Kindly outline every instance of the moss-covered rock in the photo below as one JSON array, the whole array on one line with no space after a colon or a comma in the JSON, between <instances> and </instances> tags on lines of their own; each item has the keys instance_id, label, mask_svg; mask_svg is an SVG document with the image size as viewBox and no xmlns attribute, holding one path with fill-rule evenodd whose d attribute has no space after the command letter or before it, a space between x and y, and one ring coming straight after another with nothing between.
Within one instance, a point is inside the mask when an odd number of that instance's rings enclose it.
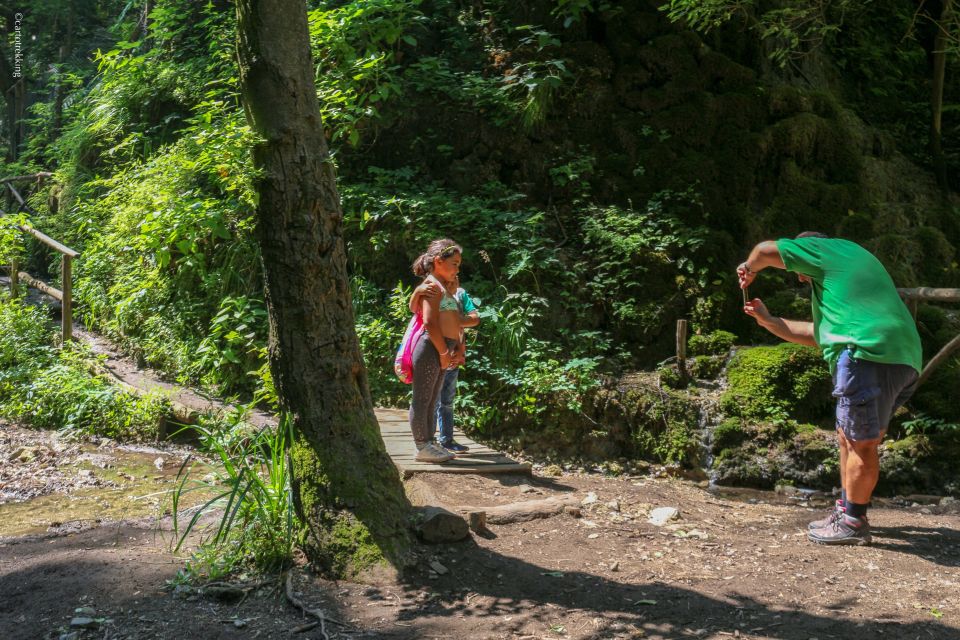
<instances>
[{"instance_id":1,"label":"moss-covered rock","mask_svg":"<svg viewBox=\"0 0 960 640\"><path fill-rule=\"evenodd\" d=\"M728 388L721 397L720 406L726 417L713 431L711 437L712 466L710 471L717 483L770 488L783 481L805 486L828 488L837 483L836 469L838 456L832 422L831 380L828 369L818 349L784 343L771 347L758 347L739 351L727 367ZM819 428L808 421L821 422L825 428Z\"/></svg>"},{"instance_id":2,"label":"moss-covered rock","mask_svg":"<svg viewBox=\"0 0 960 640\"><path fill-rule=\"evenodd\" d=\"M495 437L509 446L546 458L598 462L623 459L668 463L680 463L689 468L701 465L700 409L695 399L686 393L661 387L655 374L646 373L629 375L590 392L579 411L573 411L564 406L549 407L537 417L538 428L532 425L529 418L519 414L503 417Z\"/></svg>"},{"instance_id":3,"label":"moss-covered rock","mask_svg":"<svg viewBox=\"0 0 960 640\"><path fill-rule=\"evenodd\" d=\"M738 418L727 418L713 429L710 440L711 450L714 455L720 455L723 451L735 448L741 445L748 437L748 430L744 422Z\"/></svg>"},{"instance_id":4,"label":"moss-covered rock","mask_svg":"<svg viewBox=\"0 0 960 640\"><path fill-rule=\"evenodd\" d=\"M801 486L827 489L839 483L837 471L838 455L835 433L812 425L790 421L750 424L735 418L727 418L714 430L711 446L714 457L710 471L712 478L719 484L770 488L785 482Z\"/></svg>"},{"instance_id":5,"label":"moss-covered rock","mask_svg":"<svg viewBox=\"0 0 960 640\"><path fill-rule=\"evenodd\" d=\"M938 433L933 435L913 434L898 440L887 441L881 446L880 477L876 491L881 494L941 493L956 494L960 489L960 433Z\"/></svg>"},{"instance_id":6,"label":"moss-covered rock","mask_svg":"<svg viewBox=\"0 0 960 640\"><path fill-rule=\"evenodd\" d=\"M817 349L788 343L770 347L760 347L739 351L729 365L727 374L729 385L721 400L721 407L725 414L753 420L794 419L814 422L829 419L832 414L831 379L828 368Z\"/></svg>"}]
</instances>

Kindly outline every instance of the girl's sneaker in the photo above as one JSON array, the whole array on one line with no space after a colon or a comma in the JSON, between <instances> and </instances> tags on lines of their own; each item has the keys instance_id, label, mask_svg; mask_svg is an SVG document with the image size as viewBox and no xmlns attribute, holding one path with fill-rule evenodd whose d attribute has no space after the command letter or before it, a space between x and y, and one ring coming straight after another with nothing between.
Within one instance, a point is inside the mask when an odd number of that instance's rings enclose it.
<instances>
[{"instance_id":1,"label":"girl's sneaker","mask_svg":"<svg viewBox=\"0 0 960 640\"><path fill-rule=\"evenodd\" d=\"M452 440L448 443L439 445L444 449L452 453L457 454L464 453L469 451L469 447L460 444Z\"/></svg>"},{"instance_id":2,"label":"girl's sneaker","mask_svg":"<svg viewBox=\"0 0 960 640\"><path fill-rule=\"evenodd\" d=\"M435 463L441 463L446 462L454 458L454 455L431 442L426 444L419 448L414 459L420 462Z\"/></svg>"}]
</instances>

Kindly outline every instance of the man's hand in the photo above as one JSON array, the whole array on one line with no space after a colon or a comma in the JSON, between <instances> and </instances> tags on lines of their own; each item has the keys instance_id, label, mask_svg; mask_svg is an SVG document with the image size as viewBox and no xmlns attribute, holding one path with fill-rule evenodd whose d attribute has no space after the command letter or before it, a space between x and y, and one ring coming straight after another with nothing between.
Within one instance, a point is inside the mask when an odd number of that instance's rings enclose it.
<instances>
[{"instance_id":1,"label":"man's hand","mask_svg":"<svg viewBox=\"0 0 960 640\"><path fill-rule=\"evenodd\" d=\"M755 319L760 326L768 326L774 321L774 317L770 313L762 301L758 298L754 298L746 303L744 307L744 312Z\"/></svg>"},{"instance_id":2,"label":"man's hand","mask_svg":"<svg viewBox=\"0 0 960 640\"><path fill-rule=\"evenodd\" d=\"M814 347L818 346L814 337L814 326L812 322L783 319L779 317L772 316L763 303L759 298L755 298L744 304L744 312L755 319L758 325L780 338L795 343Z\"/></svg>"},{"instance_id":3,"label":"man's hand","mask_svg":"<svg viewBox=\"0 0 960 640\"><path fill-rule=\"evenodd\" d=\"M753 282L756 277L756 273L749 268L747 262L742 262L737 268L738 281L741 289L746 289Z\"/></svg>"}]
</instances>

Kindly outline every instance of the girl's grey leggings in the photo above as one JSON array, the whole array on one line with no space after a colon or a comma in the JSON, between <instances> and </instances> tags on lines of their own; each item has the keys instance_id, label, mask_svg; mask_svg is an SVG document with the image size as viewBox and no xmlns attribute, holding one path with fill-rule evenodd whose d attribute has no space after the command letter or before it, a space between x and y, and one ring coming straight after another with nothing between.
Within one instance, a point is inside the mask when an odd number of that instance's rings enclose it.
<instances>
[{"instance_id":1,"label":"girl's grey leggings","mask_svg":"<svg viewBox=\"0 0 960 640\"><path fill-rule=\"evenodd\" d=\"M436 431L436 408L444 377L440 367L439 354L433 345L427 332L424 331L413 349L413 384L412 399L409 412L409 423L415 441L418 446L425 444L433 439ZM457 340L445 337L446 347L451 348L457 345Z\"/></svg>"}]
</instances>

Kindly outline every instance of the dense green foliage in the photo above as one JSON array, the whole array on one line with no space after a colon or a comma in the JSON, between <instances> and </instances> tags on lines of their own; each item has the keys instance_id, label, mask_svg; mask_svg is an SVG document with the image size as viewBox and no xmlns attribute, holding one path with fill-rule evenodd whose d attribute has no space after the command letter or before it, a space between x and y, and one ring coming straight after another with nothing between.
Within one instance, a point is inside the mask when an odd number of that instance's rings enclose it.
<instances>
[{"instance_id":1,"label":"dense green foliage","mask_svg":"<svg viewBox=\"0 0 960 640\"><path fill-rule=\"evenodd\" d=\"M468 361L459 386L459 408L471 426L524 447L533 432L560 433L558 449L595 458L614 450L657 460L695 462L697 413L676 396L644 389L629 420L592 404L611 399L609 382L636 368L652 368L673 352L674 319L690 318L694 375L713 378L732 344L772 340L742 316L732 268L755 241L814 228L857 240L878 254L900 285L959 285L960 215L932 181L926 144L930 29L910 26L912 12L891 0L833 19L849 2L825 3L830 10L810 22L801 3L673 2L661 13L646 3L376 0L310 4L309 21L321 110L339 173L357 326L375 402L403 405L408 390L392 374L392 357L408 319L407 298L416 282L409 265L433 237L451 236L465 247L462 284L480 303L482 325L469 333ZM29 112L29 142L2 168L5 175L55 169L55 180L33 194L31 224L83 252L75 267L77 316L178 380L268 403L276 401L265 357L267 330L258 252L252 229L256 179L248 151L254 140L240 105L233 52L235 14L229 1L156 0L142 31L132 2L59 0L29 19L40 40L29 50L31 77L49 91L36 91ZM814 353L793 347L745 352L733 364L724 409L731 418L718 441L736 440L746 424L824 420L829 401L823 364ZM808 292L780 274L765 273L752 289L776 312L800 318L809 311ZM930 420L957 421L949 400L960 382L960 367L954 359L916 398ZM57 276L58 259L32 241L21 244L6 220L0 227L0 259L19 251L32 271ZM928 357L957 330L949 318L924 310L920 321ZM75 52L47 73L65 24L51 19L67 5L77 12ZM960 142L952 139L959 82L948 81L944 147L955 173ZM699 27L721 25L731 4L744 8L751 30L733 22L701 36L684 29L665 13ZM781 441L821 443L805 426ZM34 383L65 387L61 376ZM45 366L73 356L53 354Z\"/></svg>"},{"instance_id":2,"label":"dense green foliage","mask_svg":"<svg viewBox=\"0 0 960 640\"><path fill-rule=\"evenodd\" d=\"M128 394L105 379L90 373L97 359L78 346L60 350L54 345L55 329L43 309L10 300L0 294L0 415L42 428L58 429L69 436L100 435L115 438L138 440L156 436L158 424L168 410L166 401L159 396L142 398Z\"/></svg>"}]
</instances>

